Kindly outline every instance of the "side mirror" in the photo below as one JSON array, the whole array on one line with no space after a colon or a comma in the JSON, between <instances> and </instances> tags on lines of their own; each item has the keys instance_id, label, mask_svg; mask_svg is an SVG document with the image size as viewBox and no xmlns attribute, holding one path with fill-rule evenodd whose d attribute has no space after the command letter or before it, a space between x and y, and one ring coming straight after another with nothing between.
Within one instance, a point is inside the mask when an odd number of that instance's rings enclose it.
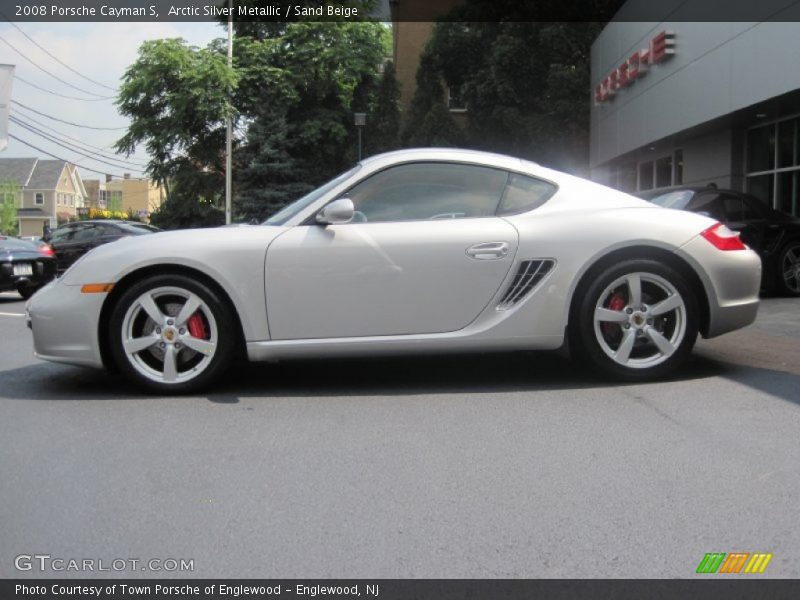
<instances>
[{"instance_id":1,"label":"side mirror","mask_svg":"<svg viewBox=\"0 0 800 600\"><path fill-rule=\"evenodd\" d=\"M316 218L317 223L322 224L342 224L350 222L353 219L355 211L353 203L349 198L341 198L330 203L317 213Z\"/></svg>"}]
</instances>

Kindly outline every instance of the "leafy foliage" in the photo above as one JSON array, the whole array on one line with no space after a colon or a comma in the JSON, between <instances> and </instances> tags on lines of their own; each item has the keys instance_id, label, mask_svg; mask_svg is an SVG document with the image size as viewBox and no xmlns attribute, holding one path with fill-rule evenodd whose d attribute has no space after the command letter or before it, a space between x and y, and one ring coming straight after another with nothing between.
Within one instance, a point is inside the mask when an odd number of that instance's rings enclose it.
<instances>
[{"instance_id":1,"label":"leafy foliage","mask_svg":"<svg viewBox=\"0 0 800 600\"><path fill-rule=\"evenodd\" d=\"M126 72L118 103L121 112L131 118L131 127L117 145L117 151L129 153L143 143L152 158L147 167L147 175L166 186L168 199L153 220L163 227L216 223L224 199L225 119L228 114L235 118L234 163L234 215L237 220L261 219L354 162L356 133L352 113L362 105L385 112L385 118L375 124L376 146L392 146L390 128L397 123L396 92L382 88L378 68L392 45L389 30L379 23L294 22L280 25L250 23L235 41L233 69L228 67L224 42L217 39L206 48L191 47L181 40L160 40L143 43L137 60Z\"/></svg>"},{"instance_id":2,"label":"leafy foliage","mask_svg":"<svg viewBox=\"0 0 800 600\"><path fill-rule=\"evenodd\" d=\"M603 26L598 22L443 22L438 23L422 57L417 79L418 86L404 138L407 144L456 144L525 157L568 170L581 171L588 163L588 153L590 46ZM459 138L447 113L443 83L459 91L467 106L466 123ZM468 16L479 8L486 11L499 10L502 6L471 0L456 13Z\"/></svg>"},{"instance_id":3,"label":"leafy foliage","mask_svg":"<svg viewBox=\"0 0 800 600\"><path fill-rule=\"evenodd\" d=\"M399 107L400 91L393 62L387 61L376 87L372 98L368 100L366 110L368 116L364 134L364 157L396 149L399 145L400 123L400 111Z\"/></svg>"},{"instance_id":4,"label":"leafy foliage","mask_svg":"<svg viewBox=\"0 0 800 600\"><path fill-rule=\"evenodd\" d=\"M15 182L0 182L0 233L7 235L13 236L17 235L18 229L18 221L17 217L18 209L18 199L21 188Z\"/></svg>"}]
</instances>

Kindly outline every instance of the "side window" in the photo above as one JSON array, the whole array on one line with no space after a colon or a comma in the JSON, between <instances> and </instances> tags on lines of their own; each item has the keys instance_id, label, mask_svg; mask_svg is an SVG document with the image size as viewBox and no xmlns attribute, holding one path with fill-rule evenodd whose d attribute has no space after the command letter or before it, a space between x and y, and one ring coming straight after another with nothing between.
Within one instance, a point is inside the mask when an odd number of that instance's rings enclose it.
<instances>
[{"instance_id":1,"label":"side window","mask_svg":"<svg viewBox=\"0 0 800 600\"><path fill-rule=\"evenodd\" d=\"M498 215L510 215L530 211L542 205L553 196L557 189L555 185L538 179L517 174L511 174L498 209Z\"/></svg>"},{"instance_id":2,"label":"side window","mask_svg":"<svg viewBox=\"0 0 800 600\"><path fill-rule=\"evenodd\" d=\"M696 195L687 206L687 210L703 213L719 221L725 221L726 219L724 207L719 194L715 192L701 192Z\"/></svg>"},{"instance_id":3,"label":"side window","mask_svg":"<svg viewBox=\"0 0 800 600\"><path fill-rule=\"evenodd\" d=\"M746 198L743 198L743 220L748 221L762 219L763 217L760 210L755 204L755 202L750 200Z\"/></svg>"},{"instance_id":4,"label":"side window","mask_svg":"<svg viewBox=\"0 0 800 600\"><path fill-rule=\"evenodd\" d=\"M724 221L733 221L738 222L742 221L744 216L743 205L743 201L741 197L722 194L721 198L724 211Z\"/></svg>"},{"instance_id":5,"label":"side window","mask_svg":"<svg viewBox=\"0 0 800 600\"><path fill-rule=\"evenodd\" d=\"M53 242L62 242L66 241L70 239L75 230L74 227L67 227L63 228L59 228L52 232L50 240Z\"/></svg>"},{"instance_id":6,"label":"side window","mask_svg":"<svg viewBox=\"0 0 800 600\"><path fill-rule=\"evenodd\" d=\"M351 188L347 195L353 201L357 214L357 222L383 222L480 217L494 216L509 175L503 170L479 166L448 163L413 163L389 168L370 177Z\"/></svg>"},{"instance_id":7,"label":"side window","mask_svg":"<svg viewBox=\"0 0 800 600\"><path fill-rule=\"evenodd\" d=\"M75 234L73 237L73 241L89 241L98 237L102 234L102 229L94 224L89 224L77 229Z\"/></svg>"}]
</instances>

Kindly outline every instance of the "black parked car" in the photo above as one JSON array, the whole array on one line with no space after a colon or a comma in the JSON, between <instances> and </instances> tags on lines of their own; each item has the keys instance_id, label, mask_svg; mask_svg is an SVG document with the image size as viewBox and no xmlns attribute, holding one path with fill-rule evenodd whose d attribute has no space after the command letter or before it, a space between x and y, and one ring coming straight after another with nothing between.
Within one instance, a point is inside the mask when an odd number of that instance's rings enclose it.
<instances>
[{"instance_id":1,"label":"black parked car","mask_svg":"<svg viewBox=\"0 0 800 600\"><path fill-rule=\"evenodd\" d=\"M768 206L753 196L730 190L707 187L687 187L641 195L644 198L663 207L685 210L705 214L721 222L731 229L740 232L741 239L761 256L764 268L763 287L787 295L800 296L800 220Z\"/></svg>"},{"instance_id":2,"label":"black parked car","mask_svg":"<svg viewBox=\"0 0 800 600\"><path fill-rule=\"evenodd\" d=\"M59 272L63 272L85 253L97 246L128 236L149 234L160 231L159 229L139 222L107 220L88 220L63 225L50 232L45 239L52 247L55 252Z\"/></svg>"},{"instance_id":3,"label":"black parked car","mask_svg":"<svg viewBox=\"0 0 800 600\"><path fill-rule=\"evenodd\" d=\"M10 237L0 236L0 291L17 290L24 299L29 298L37 290L55 277L56 273L56 263L52 249L48 246Z\"/></svg>"}]
</instances>

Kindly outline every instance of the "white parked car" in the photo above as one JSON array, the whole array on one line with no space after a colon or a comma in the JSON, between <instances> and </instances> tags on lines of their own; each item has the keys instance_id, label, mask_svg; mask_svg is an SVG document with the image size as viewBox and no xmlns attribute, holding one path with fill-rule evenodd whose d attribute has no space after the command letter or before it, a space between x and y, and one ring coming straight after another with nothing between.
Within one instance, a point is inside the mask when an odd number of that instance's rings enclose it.
<instances>
[{"instance_id":1,"label":"white parked car","mask_svg":"<svg viewBox=\"0 0 800 600\"><path fill-rule=\"evenodd\" d=\"M702 215L660 208L615 190L515 158L466 150L423 149L398 151L370 158L280 211L262 225L168 232L129 238L97 248L31 299L27 308L38 358L94 367L115 366L134 381L155 392L183 392L207 387L238 357L271 361L292 357L402 353L558 349L568 344L570 351L616 379L640 380L665 376L687 357L699 332L709 338L750 324L757 316L761 260L724 226Z\"/></svg>"}]
</instances>

